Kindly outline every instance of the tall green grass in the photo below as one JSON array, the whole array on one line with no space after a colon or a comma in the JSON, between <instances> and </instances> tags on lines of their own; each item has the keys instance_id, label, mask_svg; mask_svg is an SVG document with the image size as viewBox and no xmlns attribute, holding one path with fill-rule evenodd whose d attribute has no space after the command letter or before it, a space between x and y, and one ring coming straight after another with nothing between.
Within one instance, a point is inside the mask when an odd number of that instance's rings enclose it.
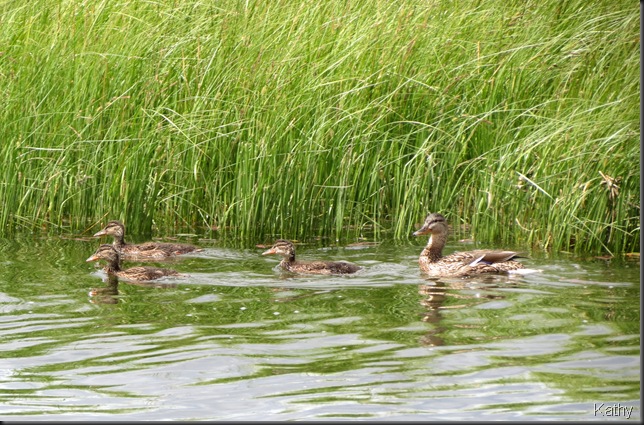
<instances>
[{"instance_id":1,"label":"tall green grass","mask_svg":"<svg viewBox=\"0 0 644 425\"><path fill-rule=\"evenodd\" d=\"M632 1L490 1L468 2L406 0L312 1L107 1L35 0L31 2L7 1L0 7L1 179L0 233L44 229L83 231L115 218L125 220L131 233L217 226L220 233L250 242L267 241L274 237L305 238L321 235L339 238L386 231L401 239L410 234L428 211L442 211L455 227L467 222L476 239L579 252L639 251L639 10Z\"/></svg>"}]
</instances>

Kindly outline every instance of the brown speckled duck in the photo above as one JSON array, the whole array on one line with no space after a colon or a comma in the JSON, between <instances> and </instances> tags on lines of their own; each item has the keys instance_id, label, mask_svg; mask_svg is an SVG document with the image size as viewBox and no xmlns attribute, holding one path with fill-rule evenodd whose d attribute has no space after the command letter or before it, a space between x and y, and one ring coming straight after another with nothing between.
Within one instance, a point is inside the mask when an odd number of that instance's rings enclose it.
<instances>
[{"instance_id":1,"label":"brown speckled duck","mask_svg":"<svg viewBox=\"0 0 644 425\"><path fill-rule=\"evenodd\" d=\"M456 252L446 256L442 256L442 251L446 243L448 231L447 221L440 213L430 213L421 228L412 235L417 236L431 234L428 243L419 257L419 264L422 271L433 277L464 277L474 275L493 273L505 273L515 270L524 268L523 264L513 260L518 254L512 251L490 250L477 250L462 252Z\"/></svg>"},{"instance_id":2,"label":"brown speckled duck","mask_svg":"<svg viewBox=\"0 0 644 425\"><path fill-rule=\"evenodd\" d=\"M142 266L134 267L124 270L120 269L120 254L111 244L102 244L85 262L97 261L100 259L106 260L108 264L104 267L104 271L109 275L116 276L125 280L140 281L151 281L166 276L179 276L178 272L174 270L147 266Z\"/></svg>"},{"instance_id":3,"label":"brown speckled duck","mask_svg":"<svg viewBox=\"0 0 644 425\"><path fill-rule=\"evenodd\" d=\"M123 224L120 221L114 220L108 223L103 229L92 236L97 237L108 235L113 237L113 245L123 259L133 259L140 260L151 259L155 260L198 251L202 249L192 245L179 243L153 242L148 242L141 244L129 244L124 241L124 235L125 229Z\"/></svg>"},{"instance_id":4,"label":"brown speckled duck","mask_svg":"<svg viewBox=\"0 0 644 425\"><path fill-rule=\"evenodd\" d=\"M295 256L295 246L288 240L278 239L275 244L269 249L261 254L264 255L277 254L282 256L282 260L280 263L281 268L287 271L298 273L319 274L349 274L357 272L361 267L351 263L343 261L314 261L306 262L296 261Z\"/></svg>"}]
</instances>

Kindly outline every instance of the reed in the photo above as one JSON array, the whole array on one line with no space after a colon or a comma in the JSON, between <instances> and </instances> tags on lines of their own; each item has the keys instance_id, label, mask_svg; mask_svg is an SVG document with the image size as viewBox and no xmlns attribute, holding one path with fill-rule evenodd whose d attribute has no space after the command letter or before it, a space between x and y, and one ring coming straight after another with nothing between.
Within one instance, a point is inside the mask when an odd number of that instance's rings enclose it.
<instances>
[{"instance_id":1,"label":"reed","mask_svg":"<svg viewBox=\"0 0 644 425\"><path fill-rule=\"evenodd\" d=\"M40 229L78 232L116 218L124 220L133 234L217 226L220 233L252 244L279 236L304 239L322 235L342 239L370 233L406 238L429 211L442 211L454 225L469 223L476 239L582 252L639 251L639 63L638 8L629 1L522 1L490 0L472 3L404 1L313 2L267 1L175 2L36 0L27 4L9 1L0 10L0 87L3 97L0 155L2 162L0 221L2 234Z\"/></svg>"}]
</instances>

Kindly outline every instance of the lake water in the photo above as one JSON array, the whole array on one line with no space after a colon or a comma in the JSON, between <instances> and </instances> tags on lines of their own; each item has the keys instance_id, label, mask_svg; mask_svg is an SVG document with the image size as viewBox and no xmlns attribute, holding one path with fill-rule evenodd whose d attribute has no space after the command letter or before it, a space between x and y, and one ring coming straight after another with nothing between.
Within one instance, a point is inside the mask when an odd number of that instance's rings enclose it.
<instances>
[{"instance_id":1,"label":"lake water","mask_svg":"<svg viewBox=\"0 0 644 425\"><path fill-rule=\"evenodd\" d=\"M106 282L104 272L84 260L98 247L98 240L24 238L0 241L0 419L17 420L543 420L640 419L640 261L580 259L568 254L548 255L533 252L524 264L543 271L525 276L428 280L418 270L417 257L427 239L338 247L315 244L298 246L298 259L345 259L365 267L355 276L290 276L277 270L277 256L261 256L262 249L229 248L214 241L200 241L205 251L162 264L186 274L151 286ZM465 243L451 243L446 252L473 248Z\"/></svg>"}]
</instances>

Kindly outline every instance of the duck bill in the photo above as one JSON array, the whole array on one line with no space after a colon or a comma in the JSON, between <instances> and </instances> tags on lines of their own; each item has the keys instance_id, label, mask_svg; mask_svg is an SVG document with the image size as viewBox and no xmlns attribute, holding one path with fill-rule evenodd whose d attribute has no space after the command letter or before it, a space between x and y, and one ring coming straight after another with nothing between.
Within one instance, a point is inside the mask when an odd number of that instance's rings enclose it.
<instances>
[{"instance_id":1,"label":"duck bill","mask_svg":"<svg viewBox=\"0 0 644 425\"><path fill-rule=\"evenodd\" d=\"M107 235L107 233L104 228L103 230L101 230L93 235L93 237L97 237Z\"/></svg>"},{"instance_id":2,"label":"duck bill","mask_svg":"<svg viewBox=\"0 0 644 425\"><path fill-rule=\"evenodd\" d=\"M263 255L267 255L276 254L276 252L274 248L270 248L272 249L266 250L266 251L261 254Z\"/></svg>"},{"instance_id":3,"label":"duck bill","mask_svg":"<svg viewBox=\"0 0 644 425\"><path fill-rule=\"evenodd\" d=\"M90 256L87 260L86 258L86 262L90 262L99 260L99 257L95 256L97 255L94 255Z\"/></svg>"},{"instance_id":4,"label":"duck bill","mask_svg":"<svg viewBox=\"0 0 644 425\"><path fill-rule=\"evenodd\" d=\"M414 236L420 236L425 235L431 233L431 231L428 226L424 226L412 234Z\"/></svg>"}]
</instances>

